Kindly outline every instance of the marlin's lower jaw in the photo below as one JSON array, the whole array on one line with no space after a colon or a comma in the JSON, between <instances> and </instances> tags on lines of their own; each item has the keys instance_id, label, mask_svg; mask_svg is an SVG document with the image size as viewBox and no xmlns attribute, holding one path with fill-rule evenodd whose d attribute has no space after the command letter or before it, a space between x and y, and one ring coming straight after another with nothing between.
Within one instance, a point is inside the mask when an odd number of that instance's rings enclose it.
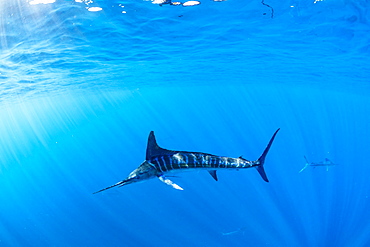
<instances>
[{"instance_id":1,"label":"marlin's lower jaw","mask_svg":"<svg viewBox=\"0 0 370 247\"><path fill-rule=\"evenodd\" d=\"M111 188L119 186L117 187L119 187L130 184L135 182L134 179L130 178L128 178L126 179L121 181L115 184L100 190L93 193L94 194L104 191Z\"/></svg>"}]
</instances>

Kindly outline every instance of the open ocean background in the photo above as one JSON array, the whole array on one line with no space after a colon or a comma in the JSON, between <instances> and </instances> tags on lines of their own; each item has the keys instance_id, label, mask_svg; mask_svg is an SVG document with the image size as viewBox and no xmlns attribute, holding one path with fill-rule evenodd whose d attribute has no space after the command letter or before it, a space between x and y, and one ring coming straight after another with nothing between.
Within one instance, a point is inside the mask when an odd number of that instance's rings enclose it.
<instances>
[{"instance_id":1,"label":"open ocean background","mask_svg":"<svg viewBox=\"0 0 370 247\"><path fill-rule=\"evenodd\" d=\"M125 246L198 247L239 246L370 247L370 67L370 0L252 0L202 1L200 5L190 7L154 4L150 1L134 0L121 1L13 0L0 3L0 246ZM154 129L159 146L170 149L202 152L254 160L259 158L276 128L281 128L266 159L265 168L270 183L264 182L255 169L236 171L218 171L218 183L205 171L184 173L173 179L184 191L175 190L156 179L95 194L91 193L122 180L144 160L148 134ZM299 172L305 164L304 155L313 163L328 158L338 165L330 168L320 167Z\"/></svg>"}]
</instances>

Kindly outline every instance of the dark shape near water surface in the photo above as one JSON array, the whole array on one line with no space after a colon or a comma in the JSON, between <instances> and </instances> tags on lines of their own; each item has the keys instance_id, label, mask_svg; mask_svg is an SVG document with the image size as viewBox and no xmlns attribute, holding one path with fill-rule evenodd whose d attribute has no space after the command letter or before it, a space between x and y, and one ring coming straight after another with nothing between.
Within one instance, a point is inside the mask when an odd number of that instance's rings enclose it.
<instances>
[{"instance_id":1,"label":"dark shape near water surface","mask_svg":"<svg viewBox=\"0 0 370 247\"><path fill-rule=\"evenodd\" d=\"M310 166L314 168L319 167L326 167L326 171L328 171L330 166L332 166L339 165L332 162L332 161L326 158L325 159L324 161L318 162L309 162L307 158L306 157L305 155L304 157L306 161L306 162L305 166L298 172L300 173L308 167Z\"/></svg>"},{"instance_id":2,"label":"dark shape near water surface","mask_svg":"<svg viewBox=\"0 0 370 247\"><path fill-rule=\"evenodd\" d=\"M175 151L164 149L158 146L153 130L149 135L146 153L146 159L138 168L131 172L127 178L113 185L95 192L92 194L95 194L114 187L127 185L133 183L146 181L146 180L157 177L161 181L179 190L184 190L165 176L165 175L174 172L180 172L190 170L207 170L214 179L218 181L216 170L223 169L233 169L235 170L255 167L264 181L269 182L264 169L264 164L266 156L273 142L276 135L280 129L277 129L273 135L261 156L255 161L249 161L240 156L239 158L224 157L200 152Z\"/></svg>"}]
</instances>

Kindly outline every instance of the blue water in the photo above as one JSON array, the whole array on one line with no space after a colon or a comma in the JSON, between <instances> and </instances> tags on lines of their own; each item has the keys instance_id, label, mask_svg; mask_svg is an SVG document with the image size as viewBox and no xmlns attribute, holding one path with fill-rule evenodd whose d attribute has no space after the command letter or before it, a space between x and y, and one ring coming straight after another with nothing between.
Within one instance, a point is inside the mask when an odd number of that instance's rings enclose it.
<instances>
[{"instance_id":1,"label":"blue water","mask_svg":"<svg viewBox=\"0 0 370 247\"><path fill-rule=\"evenodd\" d=\"M231 0L220 2L202 0L200 5L187 7L166 4L161 6L148 1L73 1L61 0L45 2L20 0L0 2L0 246L307 246L370 246L369 124L370 120L370 3L364 0L322 1L243 1ZM264 182L254 168L241 171L218 171L218 183L205 171L182 173L171 179L182 187L184 191L175 190L156 179L95 194L93 192L122 180L144 160L148 134L154 129L159 146L176 150L197 151L252 160L259 158L276 128L281 128L266 159L265 168L270 183ZM319 162L329 158L338 166L309 168L299 173L305 163L304 155L312 162ZM101 11L91 11L90 7L100 7Z\"/></svg>"}]
</instances>

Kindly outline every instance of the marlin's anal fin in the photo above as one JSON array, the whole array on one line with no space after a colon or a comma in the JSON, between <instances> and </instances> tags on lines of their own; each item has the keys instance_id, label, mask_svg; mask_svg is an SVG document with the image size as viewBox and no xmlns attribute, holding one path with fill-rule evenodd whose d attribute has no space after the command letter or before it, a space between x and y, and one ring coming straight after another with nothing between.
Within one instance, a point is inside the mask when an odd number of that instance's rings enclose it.
<instances>
[{"instance_id":1,"label":"marlin's anal fin","mask_svg":"<svg viewBox=\"0 0 370 247\"><path fill-rule=\"evenodd\" d=\"M216 170L210 170L208 171L210 175L214 178L214 180L218 181L217 174L216 175Z\"/></svg>"},{"instance_id":2,"label":"marlin's anal fin","mask_svg":"<svg viewBox=\"0 0 370 247\"><path fill-rule=\"evenodd\" d=\"M163 176L158 176L159 180L163 182L168 185L169 185L175 189L180 190L184 190L184 189L170 180L162 175Z\"/></svg>"}]
</instances>

